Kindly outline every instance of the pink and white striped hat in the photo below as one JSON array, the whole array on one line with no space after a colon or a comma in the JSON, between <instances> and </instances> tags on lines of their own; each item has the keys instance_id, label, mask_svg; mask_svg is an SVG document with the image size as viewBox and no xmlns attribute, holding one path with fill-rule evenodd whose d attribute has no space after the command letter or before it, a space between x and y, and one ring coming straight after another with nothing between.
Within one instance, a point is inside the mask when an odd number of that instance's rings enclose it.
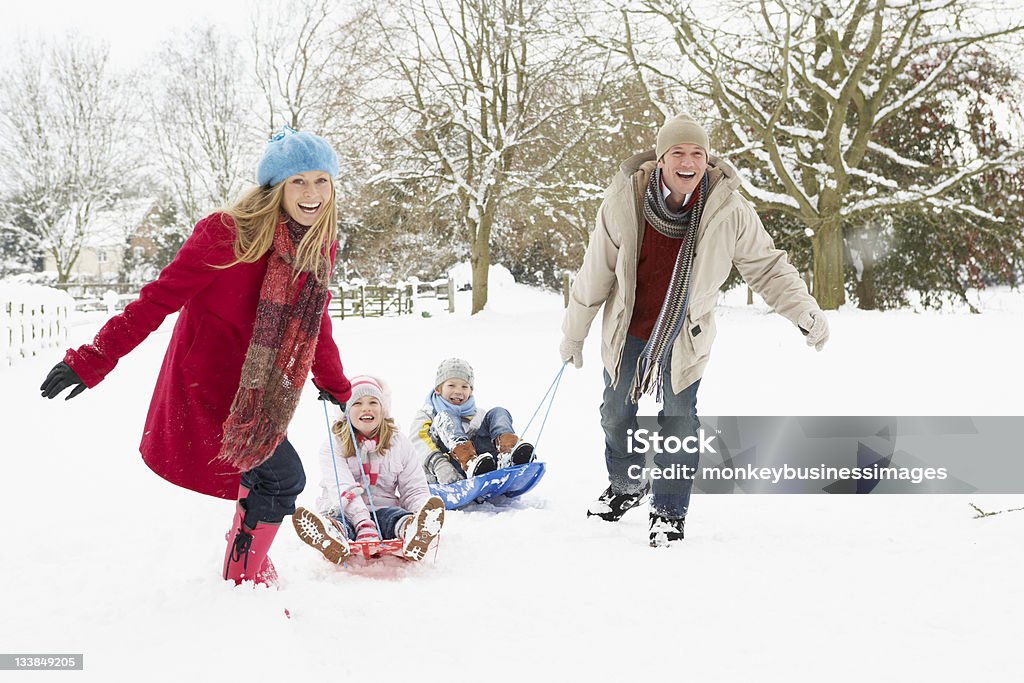
<instances>
[{"instance_id":1,"label":"pink and white striped hat","mask_svg":"<svg viewBox=\"0 0 1024 683\"><path fill-rule=\"evenodd\" d=\"M391 394L387 384L378 378L367 375L361 375L351 379L351 385L352 395L348 402L349 406L360 398L368 396L374 396L381 404L383 409L384 417L390 417L391 407Z\"/></svg>"}]
</instances>

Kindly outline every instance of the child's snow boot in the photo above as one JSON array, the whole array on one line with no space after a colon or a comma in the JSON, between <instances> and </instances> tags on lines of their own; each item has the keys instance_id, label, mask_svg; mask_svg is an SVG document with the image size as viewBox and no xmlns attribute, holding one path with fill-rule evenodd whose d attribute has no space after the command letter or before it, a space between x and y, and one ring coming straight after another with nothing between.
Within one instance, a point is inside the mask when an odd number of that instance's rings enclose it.
<instances>
[{"instance_id":1,"label":"child's snow boot","mask_svg":"<svg viewBox=\"0 0 1024 683\"><path fill-rule=\"evenodd\" d=\"M488 453L484 453L478 454L472 442L466 441L456 445L451 451L451 455L461 468L467 477L471 477L493 471L497 468L496 462L494 456Z\"/></svg>"},{"instance_id":2,"label":"child's snow boot","mask_svg":"<svg viewBox=\"0 0 1024 683\"><path fill-rule=\"evenodd\" d=\"M415 561L423 559L440 532L444 521L444 503L438 496L431 496L415 513L402 519L395 535L403 539L403 553L406 558Z\"/></svg>"},{"instance_id":3,"label":"child's snow boot","mask_svg":"<svg viewBox=\"0 0 1024 683\"><path fill-rule=\"evenodd\" d=\"M535 460L534 448L532 444L521 440L513 433L499 434L495 441L498 454L498 467L502 468L527 464Z\"/></svg>"},{"instance_id":4,"label":"child's snow boot","mask_svg":"<svg viewBox=\"0 0 1024 683\"><path fill-rule=\"evenodd\" d=\"M325 521L315 513L302 507L298 507L292 517L293 525L297 534L302 541L319 552L329 561L334 564L342 564L350 554L348 544L333 519Z\"/></svg>"},{"instance_id":5,"label":"child's snow boot","mask_svg":"<svg viewBox=\"0 0 1024 683\"><path fill-rule=\"evenodd\" d=\"M684 535L685 517L679 518L674 518L663 516L651 510L650 517L649 538L651 547L661 547L670 545L674 541L680 541L684 539Z\"/></svg>"},{"instance_id":6,"label":"child's snow boot","mask_svg":"<svg viewBox=\"0 0 1024 683\"><path fill-rule=\"evenodd\" d=\"M641 489L634 493L618 493L610 486L601 494L597 501L593 502L587 512L588 517L595 516L606 521L615 522L619 521L626 512L643 502L650 490L650 485L646 483Z\"/></svg>"}]
</instances>

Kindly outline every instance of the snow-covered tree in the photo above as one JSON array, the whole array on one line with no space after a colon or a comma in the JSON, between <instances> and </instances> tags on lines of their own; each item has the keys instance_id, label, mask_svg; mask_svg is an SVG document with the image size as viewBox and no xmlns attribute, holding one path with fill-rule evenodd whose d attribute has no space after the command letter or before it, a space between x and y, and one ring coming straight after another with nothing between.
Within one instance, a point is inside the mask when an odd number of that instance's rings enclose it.
<instances>
[{"instance_id":1,"label":"snow-covered tree","mask_svg":"<svg viewBox=\"0 0 1024 683\"><path fill-rule=\"evenodd\" d=\"M335 131L329 130L338 123L335 119L347 110L361 81L365 61L372 59L371 53L362 49L366 24L364 11L348 15L342 12L338 3L327 0L304 0L286 5L268 0L263 0L255 8L251 23L249 43L255 58L255 74L263 102L262 114L268 134L275 133L283 123L296 130L308 130L324 135Z\"/></svg>"},{"instance_id":2,"label":"snow-covered tree","mask_svg":"<svg viewBox=\"0 0 1024 683\"><path fill-rule=\"evenodd\" d=\"M28 253L43 251L54 258L59 283L66 282L88 237L92 214L116 202L125 189L131 189L138 166L137 143L132 137L134 113L127 83L110 72L107 47L70 36L57 46L22 47L19 59L0 82L0 131L5 141L0 147L0 176L6 191L6 213L14 218L8 223Z\"/></svg>"},{"instance_id":3,"label":"snow-covered tree","mask_svg":"<svg viewBox=\"0 0 1024 683\"><path fill-rule=\"evenodd\" d=\"M725 155L737 158L753 172L745 188L761 210L781 211L798 219L810 239L813 252L813 294L823 308L835 308L844 302L844 228L871 216L915 206L939 208L950 216L993 217L956 189L975 176L1017 163L1023 156L1020 146L983 151L968 141L938 165L914 159L909 150L878 134L887 123L935 95L949 76L968 73L959 69L973 48L1001 50L1000 41L1008 41L1006 49L1019 56L1020 18L1010 13L982 15L978 3L967 0L808 0L799 4L777 0L738 0L716 4L713 17L698 17L687 3L676 0L637 0L620 11L626 30L615 46L651 85L652 100L661 102L676 88L704 99L706 109L692 112L707 123L718 122L727 129ZM656 42L648 43L640 38L650 26L664 29ZM882 171L886 164L900 169L897 174Z\"/></svg>"},{"instance_id":4,"label":"snow-covered tree","mask_svg":"<svg viewBox=\"0 0 1024 683\"><path fill-rule=\"evenodd\" d=\"M852 255L847 282L848 291L853 291L861 308L889 307L908 304L907 292L917 292L923 305L938 305L951 297L968 304L967 290L995 283L1018 284L1024 260L1024 199L1024 166L1015 171L996 168L977 175L953 188L946 198L979 208L979 212L951 216L941 205L916 203L895 210L865 214L860 223L847 224L846 237ZM876 140L886 146L904 149L906 155L919 163L938 168L955 165L961 148L970 145L983 155L994 156L1023 142L1024 129L1018 130L1016 143L1004 119L1021 116L1021 77L1016 69L999 63L988 51L979 49L968 54L959 68L944 78L935 95L889 120L878 132ZM885 175L906 183L914 180L907 175L920 173L889 161L880 168Z\"/></svg>"},{"instance_id":5,"label":"snow-covered tree","mask_svg":"<svg viewBox=\"0 0 1024 683\"><path fill-rule=\"evenodd\" d=\"M491 259L491 240L501 204L528 192L536 178L555 168L576 146L585 133L556 123L579 104L549 85L579 66L580 51L541 0L398 0L377 6L375 15L383 45L377 60L384 72L370 101L404 146L398 156L384 160L383 175L398 183L405 179L432 180L439 189L424 201L449 204L469 247L473 276L473 313L483 310L488 296L487 277ZM547 130L558 130L563 137L555 146L559 151L539 165L525 151Z\"/></svg>"},{"instance_id":6,"label":"snow-covered tree","mask_svg":"<svg viewBox=\"0 0 1024 683\"><path fill-rule=\"evenodd\" d=\"M560 85L581 103L568 118L557 122L558 126L583 133L584 137L570 153L564 154L558 143L559 131L550 131L528 148L527 158L542 163L550 157L561 155L561 161L550 172L535 179L529 192L513 201L504 203L500 211L500 238L495 245L495 255L511 270L517 281L559 288L563 272L574 272L581 263L604 191L624 160L638 152L653 148L660 113L650 106L638 80L627 70L596 80L584 75ZM596 57L591 74L601 72L603 67Z\"/></svg>"},{"instance_id":7,"label":"snow-covered tree","mask_svg":"<svg viewBox=\"0 0 1024 683\"><path fill-rule=\"evenodd\" d=\"M261 148L255 143L254 90L241 74L246 73L246 65L236 40L209 26L198 26L187 33L179 33L165 43L160 52L150 99L151 129L155 134L154 146L159 152L160 170L178 202L184 231L213 209L223 205L254 180L254 165Z\"/></svg>"}]
</instances>

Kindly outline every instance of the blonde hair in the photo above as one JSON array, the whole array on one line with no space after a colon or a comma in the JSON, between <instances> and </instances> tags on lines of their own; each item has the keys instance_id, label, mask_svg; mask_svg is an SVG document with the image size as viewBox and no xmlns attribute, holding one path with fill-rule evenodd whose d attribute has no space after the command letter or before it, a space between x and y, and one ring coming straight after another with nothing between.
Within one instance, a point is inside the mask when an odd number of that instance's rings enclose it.
<instances>
[{"instance_id":1,"label":"blonde hair","mask_svg":"<svg viewBox=\"0 0 1024 683\"><path fill-rule=\"evenodd\" d=\"M378 442L377 451L384 456L390 448L394 434L398 431L394 419L390 417L382 418L381 424L370 438L376 438ZM331 430L340 440L343 457L348 458L355 457L355 451L347 419L342 418L333 423Z\"/></svg>"},{"instance_id":2,"label":"blonde hair","mask_svg":"<svg viewBox=\"0 0 1024 683\"><path fill-rule=\"evenodd\" d=\"M230 205L220 210L231 217L235 227L235 238L233 249L235 258L232 262L215 267L226 268L242 263L252 263L258 261L272 246L274 234L282 213L285 213L282 204L286 180L271 187L255 187L245 192ZM329 205L301 239L296 249L296 258L293 266L296 278L300 272L308 272L319 278L322 272L329 274L329 245L336 240L337 232L337 213L335 203L336 191L332 180L332 193Z\"/></svg>"}]
</instances>

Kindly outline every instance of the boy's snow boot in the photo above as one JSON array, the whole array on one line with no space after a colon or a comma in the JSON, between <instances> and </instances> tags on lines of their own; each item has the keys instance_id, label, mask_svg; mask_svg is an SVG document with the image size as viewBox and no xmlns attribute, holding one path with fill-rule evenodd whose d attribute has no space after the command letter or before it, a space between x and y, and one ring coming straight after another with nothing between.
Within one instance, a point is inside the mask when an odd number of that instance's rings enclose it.
<instances>
[{"instance_id":1,"label":"boy's snow boot","mask_svg":"<svg viewBox=\"0 0 1024 683\"><path fill-rule=\"evenodd\" d=\"M247 529L243 523L244 513L240 504L235 516L235 523L228 535L228 543L224 560L223 579L234 581L236 585L244 581L252 581L256 584L266 584L270 578L276 580L277 576L272 565L267 560L268 551L280 527L276 524L258 523L254 529Z\"/></svg>"},{"instance_id":2,"label":"boy's snow boot","mask_svg":"<svg viewBox=\"0 0 1024 683\"><path fill-rule=\"evenodd\" d=\"M650 489L649 483L645 483L641 489L634 493L616 493L610 485L590 507L587 512L588 517L594 516L606 521L615 522L619 521L626 512L640 504L646 499Z\"/></svg>"},{"instance_id":3,"label":"boy's snow boot","mask_svg":"<svg viewBox=\"0 0 1024 683\"><path fill-rule=\"evenodd\" d=\"M228 543L228 550L225 560L225 579L227 579L226 571L232 546L238 530L242 525L245 512L241 502L248 494L248 490L240 485L234 518L231 527L225 535L225 539ZM265 555L261 564L254 575L248 576L240 580L252 580L254 584L277 586L279 582L279 576L269 556Z\"/></svg>"},{"instance_id":4,"label":"boy's snow boot","mask_svg":"<svg viewBox=\"0 0 1024 683\"><path fill-rule=\"evenodd\" d=\"M649 535L651 547L660 547L667 546L674 541L680 541L684 539L684 535L685 517L679 518L673 518L664 516L657 513L652 510L650 513L650 528Z\"/></svg>"},{"instance_id":5,"label":"boy's snow boot","mask_svg":"<svg viewBox=\"0 0 1024 683\"><path fill-rule=\"evenodd\" d=\"M466 441L456 445L451 451L451 455L461 468L467 477L471 477L493 471L497 469L496 462L494 456L488 453L478 454L472 442Z\"/></svg>"},{"instance_id":6,"label":"boy's snow boot","mask_svg":"<svg viewBox=\"0 0 1024 683\"><path fill-rule=\"evenodd\" d=\"M404 517L401 523L401 528L396 530L396 535L403 539L403 553L406 558L415 561L423 559L440 532L444 521L444 503L438 496L431 496L414 514Z\"/></svg>"},{"instance_id":7,"label":"boy's snow boot","mask_svg":"<svg viewBox=\"0 0 1024 683\"><path fill-rule=\"evenodd\" d=\"M471 459L466 468L467 477L471 477L495 471L497 468L497 464L493 455L489 453L482 453Z\"/></svg>"},{"instance_id":8,"label":"boy's snow boot","mask_svg":"<svg viewBox=\"0 0 1024 683\"><path fill-rule=\"evenodd\" d=\"M339 531L333 520L324 521L321 517L309 510L302 507L298 507L292 517L293 525L297 534L302 541L319 552L329 561L334 564L341 564L346 560L350 553L347 542Z\"/></svg>"},{"instance_id":9,"label":"boy's snow boot","mask_svg":"<svg viewBox=\"0 0 1024 683\"><path fill-rule=\"evenodd\" d=\"M520 440L514 433L499 434L495 441L498 454L498 467L502 468L527 464L535 460L534 448L532 444Z\"/></svg>"}]
</instances>

